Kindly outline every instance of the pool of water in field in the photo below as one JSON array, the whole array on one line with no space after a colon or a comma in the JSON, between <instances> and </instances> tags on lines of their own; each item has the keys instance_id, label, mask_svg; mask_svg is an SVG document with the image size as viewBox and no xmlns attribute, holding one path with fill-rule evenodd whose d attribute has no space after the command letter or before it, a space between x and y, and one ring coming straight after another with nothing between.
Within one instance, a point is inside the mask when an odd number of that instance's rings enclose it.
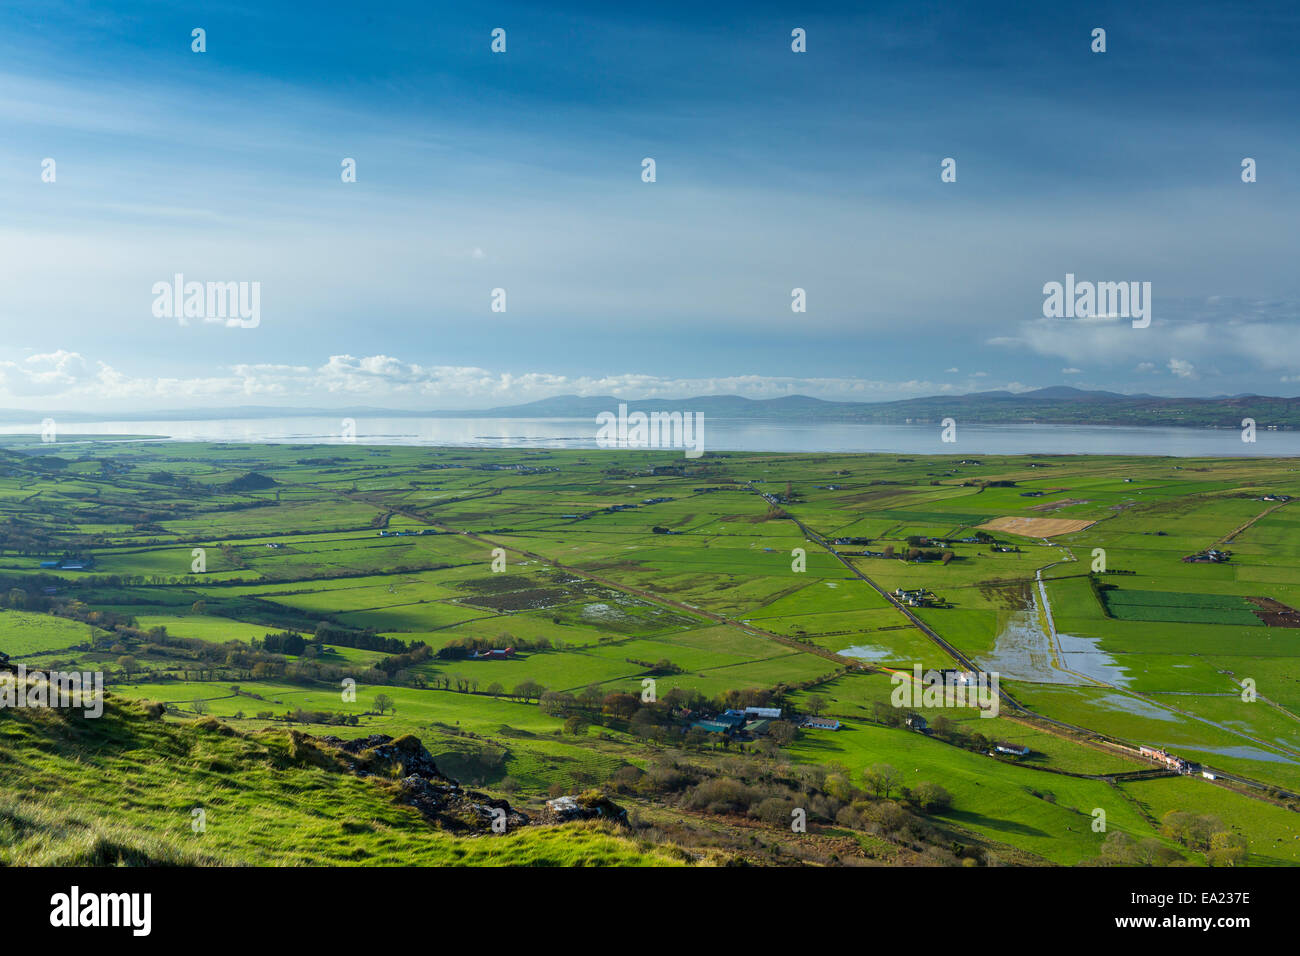
<instances>
[{"instance_id":1,"label":"pool of water in field","mask_svg":"<svg viewBox=\"0 0 1300 956\"><path fill-rule=\"evenodd\" d=\"M871 661L885 660L895 656L889 649L872 645L856 645L836 652L842 656Z\"/></svg>"},{"instance_id":2,"label":"pool of water in field","mask_svg":"<svg viewBox=\"0 0 1300 956\"><path fill-rule=\"evenodd\" d=\"M976 660L984 670L998 673L1003 679L1082 686L1091 686L1091 680L1124 687L1130 682L1127 674L1111 655L1099 649L1099 639L1057 633L1058 650L1055 654L1050 637L1041 624L1036 592L1028 609L1014 613L998 635L992 653Z\"/></svg>"},{"instance_id":3,"label":"pool of water in field","mask_svg":"<svg viewBox=\"0 0 1300 956\"><path fill-rule=\"evenodd\" d=\"M1179 715L1140 699L1118 694L1110 694L1095 700L1096 705L1106 710L1119 711L1138 716L1169 722L1176 722L1182 719Z\"/></svg>"},{"instance_id":4,"label":"pool of water in field","mask_svg":"<svg viewBox=\"0 0 1300 956\"><path fill-rule=\"evenodd\" d=\"M1201 752L1224 756L1261 761L1295 764L1300 762L1287 756L1267 751L1257 747L1243 745L1210 747L1210 746L1198 745L1195 749Z\"/></svg>"},{"instance_id":5,"label":"pool of water in field","mask_svg":"<svg viewBox=\"0 0 1300 956\"><path fill-rule=\"evenodd\" d=\"M1099 649L1100 638L1088 638L1058 633L1057 638L1060 647L1064 665L1071 670L1096 680L1119 687L1127 687L1131 681L1126 672L1113 656Z\"/></svg>"}]
</instances>

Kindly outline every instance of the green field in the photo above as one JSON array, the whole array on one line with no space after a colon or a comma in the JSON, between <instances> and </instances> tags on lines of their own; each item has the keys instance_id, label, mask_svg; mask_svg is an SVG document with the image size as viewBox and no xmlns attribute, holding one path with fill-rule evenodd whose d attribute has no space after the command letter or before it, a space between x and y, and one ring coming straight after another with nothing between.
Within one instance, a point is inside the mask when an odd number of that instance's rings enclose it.
<instances>
[{"instance_id":1,"label":"green field","mask_svg":"<svg viewBox=\"0 0 1300 956\"><path fill-rule=\"evenodd\" d=\"M1116 589L1103 592L1107 609L1113 617L1121 620L1221 624L1251 627L1260 624L1260 618L1253 613L1253 606L1243 598L1227 595L1164 592Z\"/></svg>"},{"instance_id":2,"label":"green field","mask_svg":"<svg viewBox=\"0 0 1300 956\"><path fill-rule=\"evenodd\" d=\"M1295 865L1296 851L1284 838L1300 799L1300 631L1255 614L1264 599L1291 609L1300 598L1300 514L1275 496L1300 494L1290 461L1047 456L709 455L688 463L670 453L121 443L0 450L0 650L29 668L101 670L121 712L97 730L0 711L0 727L18 752L50 756L6 762L1 799L0 854L31 853L41 828L66 827L39 860L151 858L226 863L674 863L745 859L759 839L776 862L829 860L835 835L848 831L893 863L1089 863L1103 854L1093 811L1162 859L1207 864L1208 850L1184 842L1161 822L1173 810L1201 813L1248 843L1240 862ZM551 797L600 790L631 810L626 829L532 826L507 838L417 843L423 827L378 781L282 761L291 734L417 736L443 771L538 815ZM1005 698L996 718L948 705L896 707L891 673L966 667L966 660L1000 676ZM180 815L206 786L220 794L227 827L197 847L168 829L150 836L146 814ZM1069 517L1094 522L1086 530L1044 539L976 532L996 517ZM780 707L782 720L733 737L690 728L742 706ZM782 837L779 808L814 806L808 844ZM1197 765L1186 776L1165 775L1138 747L1160 747ZM42 570L42 560L94 560L86 571ZM1182 561L1213 546L1232 551L1221 564ZM885 763L898 774L886 793L867 781ZM841 721L837 731L797 726L812 713ZM928 600L909 608L888 596L923 588ZM164 703L164 719L146 723L137 704ZM948 791L943 805L923 801L921 783ZM359 815L372 823L353 833L341 821ZM905 726L907 713L927 720L925 733ZM995 752L996 744L1029 748L1021 757Z\"/></svg>"}]
</instances>

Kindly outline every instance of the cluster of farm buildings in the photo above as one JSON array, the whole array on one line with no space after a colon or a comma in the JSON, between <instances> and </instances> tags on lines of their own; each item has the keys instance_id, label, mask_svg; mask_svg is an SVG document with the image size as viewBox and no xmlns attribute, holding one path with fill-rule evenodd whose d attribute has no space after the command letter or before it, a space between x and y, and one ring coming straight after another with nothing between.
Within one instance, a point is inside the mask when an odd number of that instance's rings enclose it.
<instances>
[{"instance_id":1,"label":"cluster of farm buildings","mask_svg":"<svg viewBox=\"0 0 1300 956\"><path fill-rule=\"evenodd\" d=\"M905 589L900 587L895 589L894 595L900 603L914 607L928 607L937 605L939 601L936 595L924 587L917 589Z\"/></svg>"},{"instance_id":2,"label":"cluster of farm buildings","mask_svg":"<svg viewBox=\"0 0 1300 956\"><path fill-rule=\"evenodd\" d=\"M1028 746L1004 742L995 742L987 753L991 756L1000 755L1020 757L1028 756L1032 751ZM928 722L921 714L909 713L904 716L904 723L907 728L923 734L929 734Z\"/></svg>"},{"instance_id":3,"label":"cluster of farm buildings","mask_svg":"<svg viewBox=\"0 0 1300 956\"><path fill-rule=\"evenodd\" d=\"M40 569L49 570L84 571L93 569L95 561L93 556L40 561Z\"/></svg>"},{"instance_id":4,"label":"cluster of farm buildings","mask_svg":"<svg viewBox=\"0 0 1300 956\"><path fill-rule=\"evenodd\" d=\"M1199 771L1199 765L1171 754L1162 749L1143 745L1139 747L1139 752L1144 756L1163 764L1168 768L1182 774L1190 774Z\"/></svg>"},{"instance_id":5,"label":"cluster of farm buildings","mask_svg":"<svg viewBox=\"0 0 1300 956\"><path fill-rule=\"evenodd\" d=\"M751 707L742 709L730 709L711 716L706 716L687 711L682 714L688 721L689 729L721 734L732 738L751 739L766 735L773 721L781 719L782 709L773 707ZM811 729L839 730L842 724L835 719L806 716L800 720L798 726Z\"/></svg>"},{"instance_id":6,"label":"cluster of farm buildings","mask_svg":"<svg viewBox=\"0 0 1300 956\"><path fill-rule=\"evenodd\" d=\"M1212 548L1199 553L1185 557L1181 560L1186 563L1223 563L1230 560L1231 552Z\"/></svg>"}]
</instances>

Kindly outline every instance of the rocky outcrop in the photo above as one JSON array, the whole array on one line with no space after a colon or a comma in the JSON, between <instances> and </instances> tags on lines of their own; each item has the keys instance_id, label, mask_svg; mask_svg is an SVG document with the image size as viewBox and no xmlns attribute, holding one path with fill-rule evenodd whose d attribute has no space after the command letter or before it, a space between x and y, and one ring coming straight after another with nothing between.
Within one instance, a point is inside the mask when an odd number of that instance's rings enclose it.
<instances>
[{"instance_id":1,"label":"rocky outcrop","mask_svg":"<svg viewBox=\"0 0 1300 956\"><path fill-rule=\"evenodd\" d=\"M387 735L375 734L366 737L345 741L335 736L326 736L318 739L322 742L358 758L350 763L350 767L360 773L382 773L401 776L417 775L424 778L456 783L438 769L431 755L419 739L409 734L395 739Z\"/></svg>"},{"instance_id":2,"label":"rocky outcrop","mask_svg":"<svg viewBox=\"0 0 1300 956\"><path fill-rule=\"evenodd\" d=\"M605 796L595 793L591 793L575 796L564 796L549 800L539 819L543 823L557 824L581 820L598 819L618 823L625 823L627 819L627 811Z\"/></svg>"},{"instance_id":3,"label":"rocky outcrop","mask_svg":"<svg viewBox=\"0 0 1300 956\"><path fill-rule=\"evenodd\" d=\"M408 735L395 739L385 735L378 734L347 741L332 736L321 737L319 741L355 758L348 762L349 768L361 775L375 774L399 777L398 786L401 801L416 808L427 819L439 828L462 833L507 833L532 822L527 815L511 807L507 801L478 792L462 789L458 782L441 772L431 755L418 738Z\"/></svg>"},{"instance_id":4,"label":"rocky outcrop","mask_svg":"<svg viewBox=\"0 0 1300 956\"><path fill-rule=\"evenodd\" d=\"M414 774L399 781L404 800L442 828L454 831L493 833L506 833L532 823L527 815L511 807L507 801L474 791L464 791L454 784L440 784Z\"/></svg>"}]
</instances>

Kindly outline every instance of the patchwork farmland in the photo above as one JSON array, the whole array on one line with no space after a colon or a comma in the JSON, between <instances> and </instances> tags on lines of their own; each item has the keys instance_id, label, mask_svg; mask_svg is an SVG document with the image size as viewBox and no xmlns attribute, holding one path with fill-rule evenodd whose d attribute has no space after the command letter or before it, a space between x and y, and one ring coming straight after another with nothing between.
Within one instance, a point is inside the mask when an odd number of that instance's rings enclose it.
<instances>
[{"instance_id":1,"label":"patchwork farmland","mask_svg":"<svg viewBox=\"0 0 1300 956\"><path fill-rule=\"evenodd\" d=\"M693 461L671 453L123 443L47 444L0 452L0 652L29 671L103 671L111 719L88 731L74 715L0 710L0 743L13 758L0 782L0 802L35 827L106 826L148 858L190 862L188 813L198 802L261 807L262 826L213 827L205 852L221 863L303 862L265 833L311 826L277 787L334 788L356 815L383 826L338 823L326 842L330 861L404 862L492 854L447 816L422 817L382 778L356 777L329 738L416 738L441 771L533 820L516 835L540 861L923 864L1076 863L1297 864L1300 779L1300 536L1300 478L1291 461L1033 456L957 460L946 456L710 454ZM930 701L900 709L893 692L917 669L998 675L996 715ZM566 796L619 805L627 821L584 828L550 819ZM86 733L133 742L131 761L78 743ZM158 783L156 799L132 795L131 766ZM53 841L45 860L80 859L70 839ZM435 833L437 849L407 847L408 831ZM791 810L807 811L807 833L791 832ZM1224 560L1185 561L1214 548Z\"/></svg>"}]
</instances>

